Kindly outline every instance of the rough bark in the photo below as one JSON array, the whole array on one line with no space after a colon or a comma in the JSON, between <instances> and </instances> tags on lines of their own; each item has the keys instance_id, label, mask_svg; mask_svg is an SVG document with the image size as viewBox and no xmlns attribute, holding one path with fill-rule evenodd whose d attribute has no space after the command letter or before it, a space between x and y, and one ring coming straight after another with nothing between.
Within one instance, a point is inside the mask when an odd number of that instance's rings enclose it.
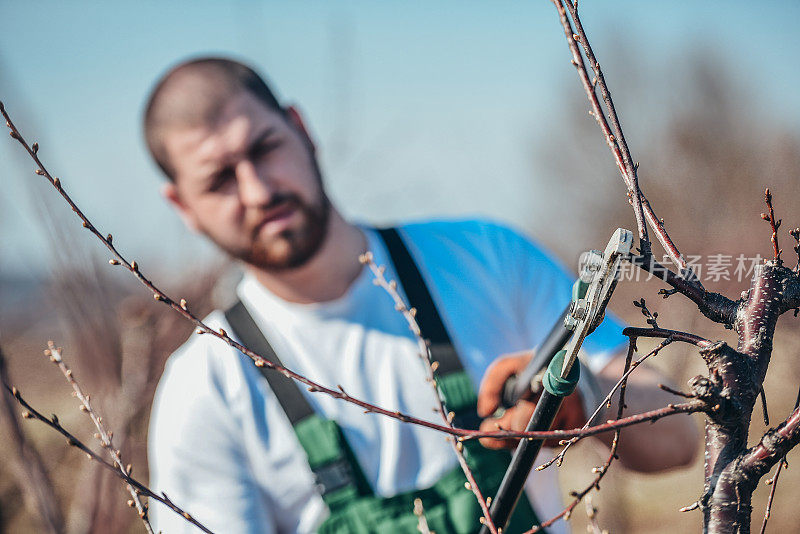
<instances>
[{"instance_id":1,"label":"rough bark","mask_svg":"<svg viewBox=\"0 0 800 534\"><path fill-rule=\"evenodd\" d=\"M747 442L750 420L771 359L775 327L781 314L800 304L800 281L796 273L784 267L778 259L760 266L755 270L750 289L742 295L733 327L739 336L736 350L721 342L701 352L709 368L708 383L702 383L707 398L715 397L715 409L710 411L706 424L705 493L702 502L705 531L711 533L750 532L751 497L758 481L799 439L797 427L800 422L797 410L776 429L768 431L756 446L748 451Z\"/></svg>"}]
</instances>

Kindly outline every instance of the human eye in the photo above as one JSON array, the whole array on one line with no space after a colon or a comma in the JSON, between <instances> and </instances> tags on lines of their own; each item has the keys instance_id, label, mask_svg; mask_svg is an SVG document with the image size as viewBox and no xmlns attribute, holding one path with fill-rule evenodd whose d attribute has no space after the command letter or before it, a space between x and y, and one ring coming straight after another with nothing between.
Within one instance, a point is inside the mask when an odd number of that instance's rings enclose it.
<instances>
[{"instance_id":1,"label":"human eye","mask_svg":"<svg viewBox=\"0 0 800 534\"><path fill-rule=\"evenodd\" d=\"M234 177L234 171L232 167L226 167L215 173L212 177L207 188L207 191L212 193L217 192L233 181Z\"/></svg>"},{"instance_id":2,"label":"human eye","mask_svg":"<svg viewBox=\"0 0 800 534\"><path fill-rule=\"evenodd\" d=\"M281 142L280 139L274 138L269 138L261 141L254 146L251 151L251 157L254 159L262 157L267 155L280 146Z\"/></svg>"}]
</instances>

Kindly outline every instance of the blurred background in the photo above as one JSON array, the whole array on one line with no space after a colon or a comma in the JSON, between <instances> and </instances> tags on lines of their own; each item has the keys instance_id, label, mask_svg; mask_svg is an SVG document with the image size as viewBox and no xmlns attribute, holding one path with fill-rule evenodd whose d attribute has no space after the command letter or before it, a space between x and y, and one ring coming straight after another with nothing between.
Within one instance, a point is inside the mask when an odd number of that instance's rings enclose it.
<instances>
[{"instance_id":1,"label":"blurred background","mask_svg":"<svg viewBox=\"0 0 800 534\"><path fill-rule=\"evenodd\" d=\"M488 217L521 227L573 269L580 251L603 246L616 226L635 227L620 178L579 84L555 9L548 0L480 2L249 2L24 2L0 2L0 98L25 137L39 142L43 161L103 233L112 232L118 247L167 292L186 297L197 311L210 310L230 286L234 270L201 239L188 232L159 196L160 176L146 154L140 130L141 111L153 81L175 62L195 55L220 54L245 60L268 78L284 102L298 105L316 140L329 194L348 216L367 223L382 224L423 217ZM582 18L613 95L645 192L684 255L731 257L728 278L702 276L707 287L735 298L749 283L736 271L737 258L770 257L769 226L760 219L764 186L772 188L785 258L793 265L792 239L783 230L800 225L800 101L797 95L800 5L795 2L582 2ZM166 357L190 334L190 325L158 304L124 272L108 268L106 250L83 231L68 207L40 177L20 147L7 136L0 143L0 342L10 379L42 413L54 412L79 436L90 440L93 432L57 370L41 354L49 338L65 347L65 357L115 433L115 441L140 476L146 477L145 439L149 401ZM62 531L77 532L141 532L123 488L39 423L21 426L5 410L0 416L0 444L5 452L0 470L0 532ZM637 476L616 467L595 499L601 525L613 532L684 532L700 530L699 512L677 513L702 493L702 454L691 469L657 476ZM662 326L734 342L731 334L711 326L679 295L664 302L656 293L664 284L623 281L610 308L630 323L645 324L631 300L644 296ZM766 389L773 426L791 410L799 381L797 319L786 316L780 324ZM590 480L589 468L603 461L602 451L587 443L574 449L561 471L563 492L580 488ZM792 468L782 475L768 532L794 531L793 504L800 478ZM654 361L680 385L704 369L696 353L671 346ZM34 478L49 486L54 507L45 514L30 487ZM754 523L760 523L769 487L763 485L754 498ZM757 408L752 431L755 440L766 428ZM573 531L583 531L583 513L574 513Z\"/></svg>"}]
</instances>

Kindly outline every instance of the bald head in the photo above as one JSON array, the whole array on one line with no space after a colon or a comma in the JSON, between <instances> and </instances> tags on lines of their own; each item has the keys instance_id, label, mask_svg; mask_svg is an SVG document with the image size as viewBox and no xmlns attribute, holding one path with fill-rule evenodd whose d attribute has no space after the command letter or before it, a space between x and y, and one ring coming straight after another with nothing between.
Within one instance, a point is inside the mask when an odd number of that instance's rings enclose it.
<instances>
[{"instance_id":1,"label":"bald head","mask_svg":"<svg viewBox=\"0 0 800 534\"><path fill-rule=\"evenodd\" d=\"M157 83L147 103L144 119L144 134L149 151L166 176L173 181L174 175L165 147L164 139L166 132L172 129L192 128L215 124L226 103L242 92L250 93L269 108L282 111L279 103L266 83L250 68L238 62L222 58L200 58L182 63L172 69Z\"/></svg>"}]
</instances>

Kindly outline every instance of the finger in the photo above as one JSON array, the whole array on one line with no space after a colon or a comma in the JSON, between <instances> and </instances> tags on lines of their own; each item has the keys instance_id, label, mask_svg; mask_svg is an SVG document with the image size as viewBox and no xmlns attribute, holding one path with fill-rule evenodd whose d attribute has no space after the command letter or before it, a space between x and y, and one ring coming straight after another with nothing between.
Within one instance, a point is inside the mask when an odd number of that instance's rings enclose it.
<instances>
[{"instance_id":1,"label":"finger","mask_svg":"<svg viewBox=\"0 0 800 534\"><path fill-rule=\"evenodd\" d=\"M516 440L513 439L495 438L484 437L479 439L480 444L485 447L491 449L502 449L513 448L516 444ZM491 418L483 421L478 429L482 432L492 432L504 428L500 421L504 418Z\"/></svg>"},{"instance_id":2,"label":"finger","mask_svg":"<svg viewBox=\"0 0 800 534\"><path fill-rule=\"evenodd\" d=\"M515 356L500 358L494 362L487 370L480 385L477 404L477 411L479 416L486 417L494 413L499 406L504 386L509 377L513 375L525 367L530 358L530 353L526 353Z\"/></svg>"},{"instance_id":3,"label":"finger","mask_svg":"<svg viewBox=\"0 0 800 534\"><path fill-rule=\"evenodd\" d=\"M509 424L509 430L520 431L526 430L535 409L536 404L521 399L514 408L507 411L510 416L510 419L507 424Z\"/></svg>"},{"instance_id":4,"label":"finger","mask_svg":"<svg viewBox=\"0 0 800 534\"><path fill-rule=\"evenodd\" d=\"M514 358L525 359L530 360L536 351L529 349L525 350L517 351L503 354L498 357L501 358Z\"/></svg>"},{"instance_id":5,"label":"finger","mask_svg":"<svg viewBox=\"0 0 800 534\"><path fill-rule=\"evenodd\" d=\"M535 408L535 404L527 401L520 401L519 405L505 411L502 417L485 419L480 426L480 430L484 432L488 432L500 430L519 431L524 431ZM481 438L480 443L488 448L496 449L507 448L515 448L520 438Z\"/></svg>"}]
</instances>

